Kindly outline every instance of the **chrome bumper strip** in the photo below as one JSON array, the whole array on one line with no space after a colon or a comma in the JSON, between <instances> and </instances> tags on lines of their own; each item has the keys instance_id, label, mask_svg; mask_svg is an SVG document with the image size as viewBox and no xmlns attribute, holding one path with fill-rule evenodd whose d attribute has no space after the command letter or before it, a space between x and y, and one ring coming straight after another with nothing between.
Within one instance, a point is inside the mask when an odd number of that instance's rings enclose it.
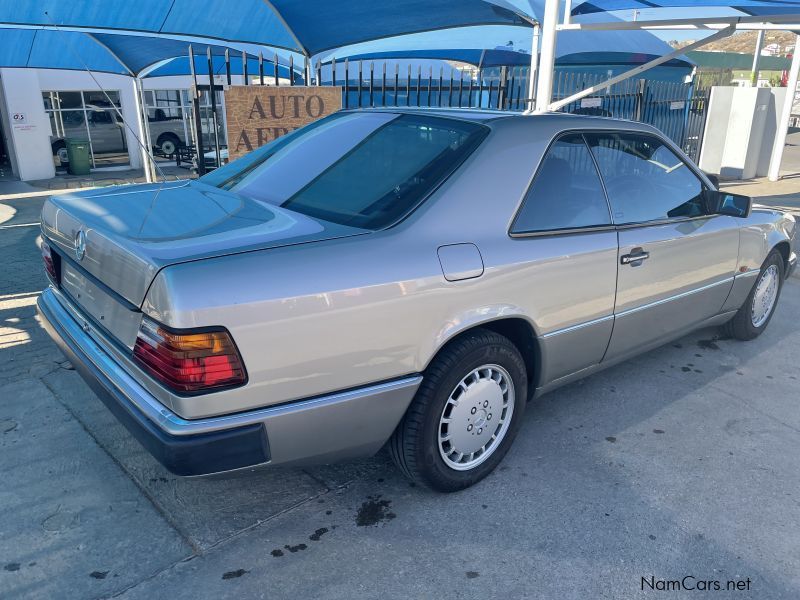
<instances>
[{"instance_id":1,"label":"chrome bumper strip","mask_svg":"<svg viewBox=\"0 0 800 600\"><path fill-rule=\"evenodd\" d=\"M415 390L423 378L421 374L310 399L240 413L193 420L184 419L162 405L142 386L115 362L79 325L72 316L61 304L52 290L46 290L40 297L40 305L47 317L63 337L68 337L72 344L80 349L87 360L91 361L131 403L139 411L162 430L171 435L192 435L222 430L262 422L291 413L304 412L313 409L328 407L403 389Z\"/></svg>"}]
</instances>

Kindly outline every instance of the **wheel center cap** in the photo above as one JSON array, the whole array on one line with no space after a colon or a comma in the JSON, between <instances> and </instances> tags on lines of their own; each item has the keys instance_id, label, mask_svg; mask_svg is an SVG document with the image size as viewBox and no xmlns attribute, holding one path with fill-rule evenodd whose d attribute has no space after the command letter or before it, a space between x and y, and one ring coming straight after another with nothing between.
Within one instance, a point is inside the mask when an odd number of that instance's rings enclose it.
<instances>
[{"instance_id":1,"label":"wheel center cap","mask_svg":"<svg viewBox=\"0 0 800 600\"><path fill-rule=\"evenodd\" d=\"M476 413L473 420L474 422L474 426L479 427L483 427L487 421L487 417L488 413L485 409L481 408Z\"/></svg>"}]
</instances>

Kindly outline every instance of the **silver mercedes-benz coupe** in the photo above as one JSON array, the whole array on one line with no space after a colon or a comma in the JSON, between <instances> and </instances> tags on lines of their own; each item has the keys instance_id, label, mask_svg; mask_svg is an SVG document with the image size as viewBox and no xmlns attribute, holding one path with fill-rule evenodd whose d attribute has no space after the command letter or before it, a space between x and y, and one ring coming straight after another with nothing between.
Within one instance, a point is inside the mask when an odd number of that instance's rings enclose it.
<instances>
[{"instance_id":1,"label":"silver mercedes-benz coupe","mask_svg":"<svg viewBox=\"0 0 800 600\"><path fill-rule=\"evenodd\" d=\"M648 125L602 118L553 114L526 116L483 111L374 109L340 112L285 136L195 181L121 187L52 197L43 208L41 250L51 286L38 299L43 324L79 372L134 436L174 474L193 476L279 464L316 463L372 454L386 444L402 473L439 491L454 491L475 483L497 467L518 432L527 400L704 326L721 325L736 339L751 339L767 328L785 279L795 266L795 220L787 214L751 206L749 198L723 193L672 143Z\"/></svg>"}]
</instances>

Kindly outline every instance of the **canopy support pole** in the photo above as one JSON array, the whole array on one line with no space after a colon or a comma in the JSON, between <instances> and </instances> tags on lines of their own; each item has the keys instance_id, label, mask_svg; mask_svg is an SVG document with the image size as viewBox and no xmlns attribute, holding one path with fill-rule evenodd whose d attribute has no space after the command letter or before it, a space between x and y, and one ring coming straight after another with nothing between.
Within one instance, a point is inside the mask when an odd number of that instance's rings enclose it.
<instances>
[{"instance_id":1,"label":"canopy support pole","mask_svg":"<svg viewBox=\"0 0 800 600\"><path fill-rule=\"evenodd\" d=\"M154 171L156 166L152 162L154 159L148 149L152 148L149 129L147 109L144 100L144 93L141 79L138 76L133 78L135 93L136 109L140 124L139 131L139 135L141 142L140 148L146 183L153 183L156 179Z\"/></svg>"},{"instance_id":2,"label":"canopy support pole","mask_svg":"<svg viewBox=\"0 0 800 600\"><path fill-rule=\"evenodd\" d=\"M797 29L800 22L800 14L781 15L688 18L630 21L596 22L569 22L557 26L558 31L569 30L590 30L594 31L611 30L714 30L723 29L734 24L738 30L790 30Z\"/></svg>"},{"instance_id":3,"label":"canopy support pole","mask_svg":"<svg viewBox=\"0 0 800 600\"><path fill-rule=\"evenodd\" d=\"M751 71L751 81L752 87L757 87L758 83L759 69L759 60L765 36L765 31L762 30L758 32L757 38Z\"/></svg>"},{"instance_id":4,"label":"canopy support pole","mask_svg":"<svg viewBox=\"0 0 800 600\"><path fill-rule=\"evenodd\" d=\"M213 135L215 151L216 167L221 167L221 154L219 136L217 110L216 96L215 77L213 65L213 58L210 45L207 49L208 72L209 84L209 91L211 103ZM263 62L260 55L261 82L263 86Z\"/></svg>"},{"instance_id":5,"label":"canopy support pole","mask_svg":"<svg viewBox=\"0 0 800 600\"><path fill-rule=\"evenodd\" d=\"M547 111L552 99L555 59L559 6L560 0L546 0L542 29L541 52L539 60L538 77L535 98L535 112L541 112Z\"/></svg>"},{"instance_id":6,"label":"canopy support pole","mask_svg":"<svg viewBox=\"0 0 800 600\"><path fill-rule=\"evenodd\" d=\"M800 35L797 35L795 43L795 51L793 56L788 79L786 95L781 112L778 124L769 168L768 177L770 181L778 181L780 177L780 169L785 146L789 123L794 102L798 81L798 75L800 72L800 52L796 51L800 48Z\"/></svg>"},{"instance_id":7,"label":"canopy support pole","mask_svg":"<svg viewBox=\"0 0 800 600\"><path fill-rule=\"evenodd\" d=\"M529 73L528 91L526 105L526 110L533 110L535 106L536 83L539 59L539 46L541 31L540 25L534 22L532 35L531 56L531 63ZM481 56L483 59L483 52Z\"/></svg>"},{"instance_id":8,"label":"canopy support pole","mask_svg":"<svg viewBox=\"0 0 800 600\"><path fill-rule=\"evenodd\" d=\"M735 25L730 25L725 29L717 32L703 39L652 60L611 78L551 104L547 108L546 110L555 111L571 103L593 94L597 92L652 68L705 44L730 35L735 32Z\"/></svg>"},{"instance_id":9,"label":"canopy support pole","mask_svg":"<svg viewBox=\"0 0 800 600\"><path fill-rule=\"evenodd\" d=\"M195 70L194 55L191 43L188 50L191 75L193 83L192 96L192 106L194 119L195 139L195 143L197 162L197 173L201 176L206 173L205 164L205 159L203 145L202 118L200 111L200 92L198 85L197 74Z\"/></svg>"}]
</instances>

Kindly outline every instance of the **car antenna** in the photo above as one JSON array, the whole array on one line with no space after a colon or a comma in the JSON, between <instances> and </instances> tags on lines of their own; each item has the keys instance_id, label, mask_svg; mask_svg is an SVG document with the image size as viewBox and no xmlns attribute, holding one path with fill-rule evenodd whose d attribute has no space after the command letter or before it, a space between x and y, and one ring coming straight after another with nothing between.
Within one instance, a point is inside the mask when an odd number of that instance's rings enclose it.
<instances>
[{"instance_id":1,"label":"car antenna","mask_svg":"<svg viewBox=\"0 0 800 600\"><path fill-rule=\"evenodd\" d=\"M80 55L72 46L71 40L66 40L66 45L74 56L83 66L99 89L104 95L109 104L114 110L122 123L131 133L139 145L151 162L161 179L162 186L160 186L153 200L153 204L166 181L166 176L157 163L152 152L140 138L136 131L129 124L122 114L120 108L113 102L108 93L98 80L88 65ZM48 11L43 11L50 22L52 27L57 31L62 32L58 25L54 22ZM145 120L144 126L148 126ZM147 118L146 111L144 117Z\"/></svg>"}]
</instances>

